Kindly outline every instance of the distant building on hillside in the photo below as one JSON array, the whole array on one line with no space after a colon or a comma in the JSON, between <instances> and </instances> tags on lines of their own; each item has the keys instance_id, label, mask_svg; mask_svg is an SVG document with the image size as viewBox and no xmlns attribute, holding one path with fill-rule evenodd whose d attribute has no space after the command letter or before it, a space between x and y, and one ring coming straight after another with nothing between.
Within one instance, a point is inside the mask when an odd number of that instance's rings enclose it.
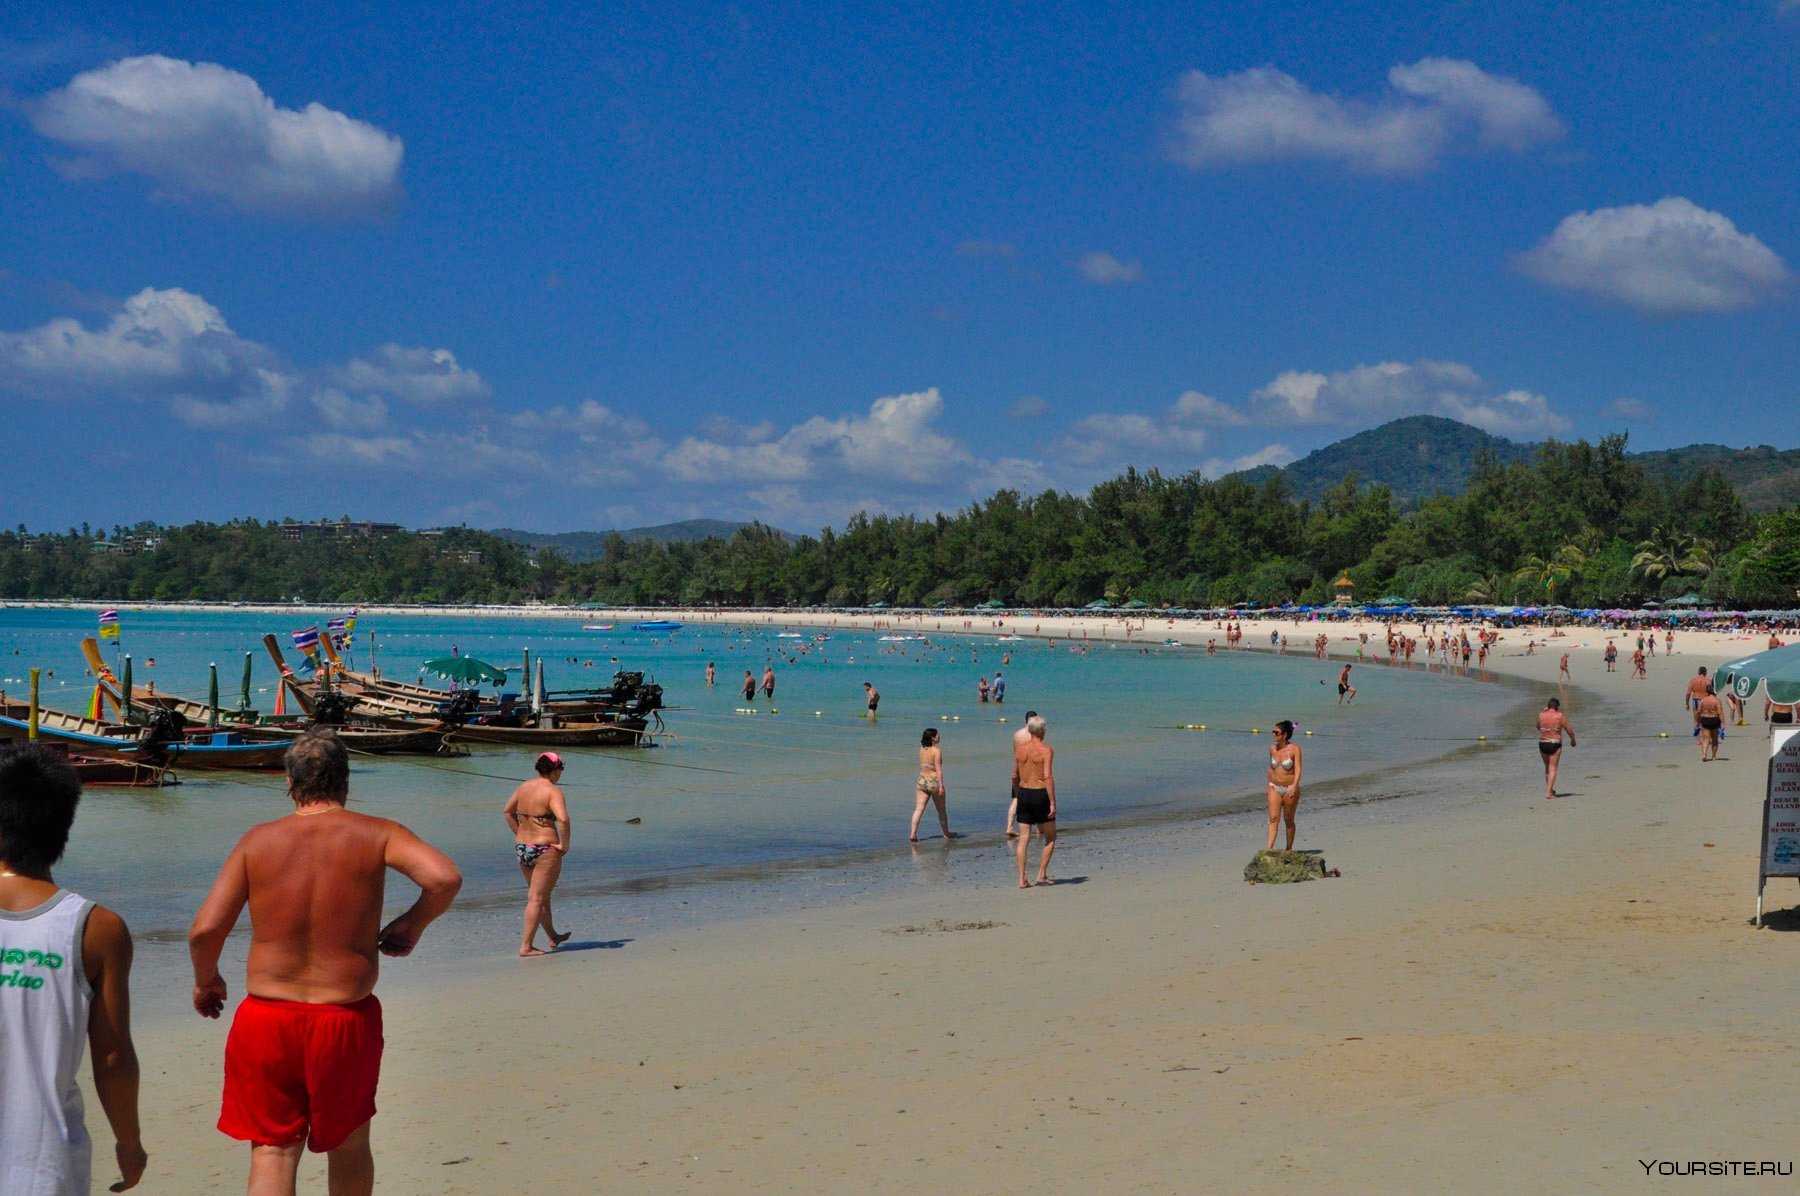
<instances>
[{"instance_id":1,"label":"distant building on hillside","mask_svg":"<svg viewBox=\"0 0 1800 1196\"><path fill-rule=\"evenodd\" d=\"M352 521L345 518L336 521L322 520L307 522L286 521L279 526L282 538L290 543L318 539L379 539L400 533L403 529L400 524L363 521Z\"/></svg>"},{"instance_id":2,"label":"distant building on hillside","mask_svg":"<svg viewBox=\"0 0 1800 1196\"><path fill-rule=\"evenodd\" d=\"M1352 605L1354 601L1353 592L1354 584L1345 570L1333 585L1336 591L1333 601L1335 605L1347 606Z\"/></svg>"}]
</instances>

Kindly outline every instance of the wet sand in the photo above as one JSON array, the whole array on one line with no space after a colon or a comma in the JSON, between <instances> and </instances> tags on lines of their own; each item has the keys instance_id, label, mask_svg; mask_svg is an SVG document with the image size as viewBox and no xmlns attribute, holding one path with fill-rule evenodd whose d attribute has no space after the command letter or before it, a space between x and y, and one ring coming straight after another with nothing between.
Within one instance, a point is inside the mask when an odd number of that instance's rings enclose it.
<instances>
[{"instance_id":1,"label":"wet sand","mask_svg":"<svg viewBox=\"0 0 1800 1196\"><path fill-rule=\"evenodd\" d=\"M385 982L389 1043L376 1136L381 1192L571 1191L1198 1191L1295 1184L1335 1191L1613 1190L1644 1184L1643 1160L1792 1160L1792 1135L1779 1112L1797 1057L1782 1031L1800 903L1793 881L1771 881L1772 928L1751 928L1765 735L1758 723L1732 733L1720 763L1700 765L1679 695L1694 667L1760 644L1678 635L1678 656L1652 661L1648 683L1601 673L1596 633L1584 635L1569 705L1578 730L1601 730L1564 755L1564 799L1547 803L1530 743L1498 744L1372 788L1373 801L1302 813L1300 846L1322 849L1343 878L1282 888L1245 886L1240 868L1262 839L1262 815L1246 815L1238 842L1172 823L1139 852L1111 851L1105 832L1069 837L1057 853L1058 886L1019 892L997 844L927 846L994 871L992 888L935 889L636 940L583 940L583 949L540 961L423 957L390 965ZM240 1184L245 1151L212 1131L224 1026L195 1020L142 1028L151 1193L229 1190ZM1490 665L1549 686L1560 647L1527 659L1515 630ZM302 1184L322 1189L317 1160L307 1161ZM95 1161L111 1157L102 1122Z\"/></svg>"}]
</instances>

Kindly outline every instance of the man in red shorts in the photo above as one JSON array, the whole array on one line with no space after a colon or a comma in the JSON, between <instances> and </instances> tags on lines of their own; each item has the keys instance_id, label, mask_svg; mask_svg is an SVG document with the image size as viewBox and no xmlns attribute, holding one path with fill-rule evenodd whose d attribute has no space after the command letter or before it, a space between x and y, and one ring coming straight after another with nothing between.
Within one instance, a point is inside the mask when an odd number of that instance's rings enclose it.
<instances>
[{"instance_id":1,"label":"man in red shorts","mask_svg":"<svg viewBox=\"0 0 1800 1196\"><path fill-rule=\"evenodd\" d=\"M224 1092L218 1129L251 1145L249 1191L292 1194L302 1149L327 1153L331 1192L362 1195L374 1190L369 1134L383 1042L380 1004L373 994L379 967L377 955L407 956L429 924L449 908L462 882L454 862L397 823L348 811L348 753L334 735L308 735L296 741L285 758L292 814L250 829L233 849L195 919L188 935L195 976L194 1007L202 1017L219 1018L228 994L217 965L226 938L248 902L252 926L247 968L247 996L239 1005L226 1043ZM411 879L422 891L411 908L384 928L379 924L388 867Z\"/></svg>"}]
</instances>

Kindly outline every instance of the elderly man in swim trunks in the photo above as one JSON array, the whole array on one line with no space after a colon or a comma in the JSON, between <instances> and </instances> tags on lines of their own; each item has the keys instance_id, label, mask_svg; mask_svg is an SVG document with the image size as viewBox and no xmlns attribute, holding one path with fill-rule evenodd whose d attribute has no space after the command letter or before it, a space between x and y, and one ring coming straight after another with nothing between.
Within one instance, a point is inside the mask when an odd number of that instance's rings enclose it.
<instances>
[{"instance_id":1,"label":"elderly man in swim trunks","mask_svg":"<svg viewBox=\"0 0 1800 1196\"><path fill-rule=\"evenodd\" d=\"M1709 762L1717 759L1718 749L1723 719L1723 707L1713 688L1709 683L1695 708L1696 717L1700 733L1700 757L1702 762Z\"/></svg>"},{"instance_id":2,"label":"elderly man in swim trunks","mask_svg":"<svg viewBox=\"0 0 1800 1196\"><path fill-rule=\"evenodd\" d=\"M251 1146L249 1190L258 1193L292 1193L303 1148L327 1154L331 1193L359 1196L373 1192L374 1170L369 1138L383 1045L381 1005L373 994L379 969L377 952L399 958L412 952L426 928L449 908L463 880L453 862L400 824L348 811L348 754L335 735L306 735L289 748L286 761L291 814L248 830L233 849L189 930L196 1013L216 1020L225 1006L228 989L217 968L224 942L248 903L251 919L246 988L225 1046L225 1079L219 1130ZM385 927L380 926L386 870L392 868L420 886L419 899Z\"/></svg>"},{"instance_id":3,"label":"elderly man in swim trunks","mask_svg":"<svg viewBox=\"0 0 1800 1196\"><path fill-rule=\"evenodd\" d=\"M520 784L510 797L502 814L515 839L515 852L528 890L519 955L526 958L546 954L534 942L540 926L548 937L552 952L570 937L571 932L557 932L554 925L551 896L570 846L570 816L559 783L566 765L556 752L542 753L535 763L536 776Z\"/></svg>"},{"instance_id":4,"label":"elderly man in swim trunks","mask_svg":"<svg viewBox=\"0 0 1800 1196\"><path fill-rule=\"evenodd\" d=\"M1043 842L1036 881L1037 885L1051 885L1048 872L1055 845L1057 808L1054 772L1054 751L1045 741L1047 726L1043 717L1032 717L1026 724L1027 738L1015 748L1013 777L1017 792L1017 821L1023 828L1037 827ZM1015 850L1019 888L1033 887L1026 877L1027 853L1030 835L1028 830L1018 838Z\"/></svg>"},{"instance_id":5,"label":"elderly man in swim trunks","mask_svg":"<svg viewBox=\"0 0 1800 1196\"><path fill-rule=\"evenodd\" d=\"M1036 710L1027 710L1024 722L1012 735L1012 744L1015 760L1011 781L1011 797L1007 814L1005 836L1011 838L1018 836L1017 819L1019 790L1018 775L1016 764L1018 750L1030 738L1029 723L1040 716Z\"/></svg>"}]
</instances>

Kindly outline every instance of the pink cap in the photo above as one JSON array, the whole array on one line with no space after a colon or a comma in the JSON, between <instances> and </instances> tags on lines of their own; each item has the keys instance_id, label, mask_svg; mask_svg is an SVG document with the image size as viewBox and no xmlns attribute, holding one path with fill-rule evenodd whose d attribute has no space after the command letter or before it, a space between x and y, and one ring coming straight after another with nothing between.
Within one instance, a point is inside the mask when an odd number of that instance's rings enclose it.
<instances>
[{"instance_id":1,"label":"pink cap","mask_svg":"<svg viewBox=\"0 0 1800 1196\"><path fill-rule=\"evenodd\" d=\"M551 770L564 768L564 761L556 752L544 752L538 759L537 764L541 772L547 764Z\"/></svg>"}]
</instances>

